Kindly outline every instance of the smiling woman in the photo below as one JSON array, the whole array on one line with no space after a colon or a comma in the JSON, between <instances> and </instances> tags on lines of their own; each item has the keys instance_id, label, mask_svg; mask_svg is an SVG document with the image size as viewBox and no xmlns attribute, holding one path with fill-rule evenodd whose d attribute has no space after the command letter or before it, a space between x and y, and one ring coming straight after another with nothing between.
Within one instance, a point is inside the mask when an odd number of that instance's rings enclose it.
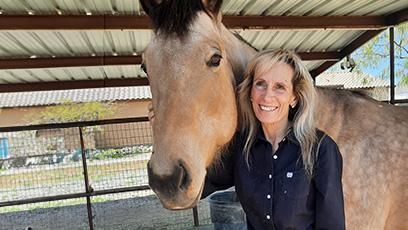
<instances>
[{"instance_id":1,"label":"smiling woman","mask_svg":"<svg viewBox=\"0 0 408 230\"><path fill-rule=\"evenodd\" d=\"M292 52L285 50L280 51L266 51L259 53L249 65L245 79L239 87L239 101L244 128L248 128L248 136L245 146L245 151L248 156L249 149L253 142L257 127L257 123L261 122L264 132L271 134L266 137L272 145L274 151L276 151L280 140L288 133L288 129L293 127L295 133L301 144L303 162L308 175L313 175L313 162L312 149L315 142L315 131L314 116L316 92L313 86L313 81L309 73L299 57Z\"/></svg>"},{"instance_id":2,"label":"smiling woman","mask_svg":"<svg viewBox=\"0 0 408 230\"><path fill-rule=\"evenodd\" d=\"M243 119L241 132L234 141L235 145L231 151L232 158L223 163L224 169L207 177L204 195L211 193L214 189L227 187L235 185L238 197L246 213L248 229L345 229L344 207L342 185L342 158L335 142L320 130L316 130L313 117L315 101L315 91L311 77L299 58L293 52L282 50L280 51L265 51L257 55L250 63L244 80L238 88L240 111ZM289 115L290 109L294 111Z\"/></svg>"}]
</instances>

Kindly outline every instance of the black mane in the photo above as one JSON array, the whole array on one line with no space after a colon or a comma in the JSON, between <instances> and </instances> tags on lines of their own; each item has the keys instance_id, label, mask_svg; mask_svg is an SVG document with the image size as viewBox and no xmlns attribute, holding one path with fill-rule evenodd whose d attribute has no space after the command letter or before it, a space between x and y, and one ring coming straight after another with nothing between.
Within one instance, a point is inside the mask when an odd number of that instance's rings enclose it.
<instances>
[{"instance_id":1,"label":"black mane","mask_svg":"<svg viewBox=\"0 0 408 230\"><path fill-rule=\"evenodd\" d=\"M150 15L155 31L162 33L167 36L168 35L172 35L174 34L180 37L184 36L188 33L188 29L191 23L196 17L198 12L203 11L207 13L205 8L201 0L163 0L154 11L150 12Z\"/></svg>"}]
</instances>

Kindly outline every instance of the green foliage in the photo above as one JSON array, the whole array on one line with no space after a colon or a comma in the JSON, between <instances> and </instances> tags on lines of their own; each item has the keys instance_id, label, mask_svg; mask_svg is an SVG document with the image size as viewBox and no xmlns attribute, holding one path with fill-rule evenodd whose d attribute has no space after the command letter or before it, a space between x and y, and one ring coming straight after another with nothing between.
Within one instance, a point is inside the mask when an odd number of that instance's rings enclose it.
<instances>
[{"instance_id":1,"label":"green foliage","mask_svg":"<svg viewBox=\"0 0 408 230\"><path fill-rule=\"evenodd\" d=\"M115 104L111 102L97 102L77 103L67 100L63 100L60 105L50 106L46 107L45 110L40 113L36 119L34 119L34 123L60 123L82 121L89 121L102 119L110 116L114 114L116 110Z\"/></svg>"},{"instance_id":2,"label":"green foliage","mask_svg":"<svg viewBox=\"0 0 408 230\"><path fill-rule=\"evenodd\" d=\"M365 77L363 78L362 78L361 82L363 85L367 85L368 84L372 81L371 80Z\"/></svg>"},{"instance_id":3,"label":"green foliage","mask_svg":"<svg viewBox=\"0 0 408 230\"><path fill-rule=\"evenodd\" d=\"M123 157L131 155L139 154L151 151L149 147L142 147L144 146L139 147L135 146L136 147L127 147L119 149L111 149L101 150L97 150L92 153L90 157L92 159L98 160L109 159L114 159Z\"/></svg>"},{"instance_id":4,"label":"green foliage","mask_svg":"<svg viewBox=\"0 0 408 230\"><path fill-rule=\"evenodd\" d=\"M405 78L402 78L401 82L400 80L400 85L408 86L408 77L404 77Z\"/></svg>"}]
</instances>

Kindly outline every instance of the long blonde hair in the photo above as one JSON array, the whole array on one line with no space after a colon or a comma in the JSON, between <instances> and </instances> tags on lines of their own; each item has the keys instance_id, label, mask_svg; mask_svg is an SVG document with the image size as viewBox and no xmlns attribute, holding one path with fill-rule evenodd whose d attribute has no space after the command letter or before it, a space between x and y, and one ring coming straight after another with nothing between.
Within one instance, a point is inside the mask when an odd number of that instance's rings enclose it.
<instances>
[{"instance_id":1,"label":"long blonde hair","mask_svg":"<svg viewBox=\"0 0 408 230\"><path fill-rule=\"evenodd\" d=\"M264 73L271 69L276 63L281 62L285 63L292 67L294 71L294 75L292 81L294 94L298 101L297 105L294 109L295 113L292 121L294 134L300 144L302 159L307 174L311 177L313 172L316 154L314 148L316 141L316 132L314 120L314 114L316 93L311 76L299 57L293 52L286 50L279 50L275 51L267 50L257 54L249 64L243 81L238 88L238 96L240 115L240 130L248 136L244 146L244 152L248 167L250 166L249 157L251 148L254 142L259 125L260 125L254 113L250 99L251 91L255 73L260 74Z\"/></svg>"}]
</instances>

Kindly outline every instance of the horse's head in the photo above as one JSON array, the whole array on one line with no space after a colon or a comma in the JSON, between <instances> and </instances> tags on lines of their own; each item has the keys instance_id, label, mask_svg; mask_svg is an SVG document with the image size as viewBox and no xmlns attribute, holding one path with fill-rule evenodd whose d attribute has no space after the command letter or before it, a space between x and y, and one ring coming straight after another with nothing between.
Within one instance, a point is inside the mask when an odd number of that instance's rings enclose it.
<instances>
[{"instance_id":1,"label":"horse's head","mask_svg":"<svg viewBox=\"0 0 408 230\"><path fill-rule=\"evenodd\" d=\"M220 9L221 1L203 0L169 0L165 1L157 0L140 0L143 8L150 18L155 28L155 34L152 40L144 52L144 61L151 88L155 118L153 126L154 152L148 164L149 184L160 199L164 207L171 209L183 209L193 207L200 198L206 173L206 168L210 165L219 149L230 141L235 131L237 123L237 112L232 69L226 54L224 38L222 36L225 29L221 23Z\"/></svg>"}]
</instances>

